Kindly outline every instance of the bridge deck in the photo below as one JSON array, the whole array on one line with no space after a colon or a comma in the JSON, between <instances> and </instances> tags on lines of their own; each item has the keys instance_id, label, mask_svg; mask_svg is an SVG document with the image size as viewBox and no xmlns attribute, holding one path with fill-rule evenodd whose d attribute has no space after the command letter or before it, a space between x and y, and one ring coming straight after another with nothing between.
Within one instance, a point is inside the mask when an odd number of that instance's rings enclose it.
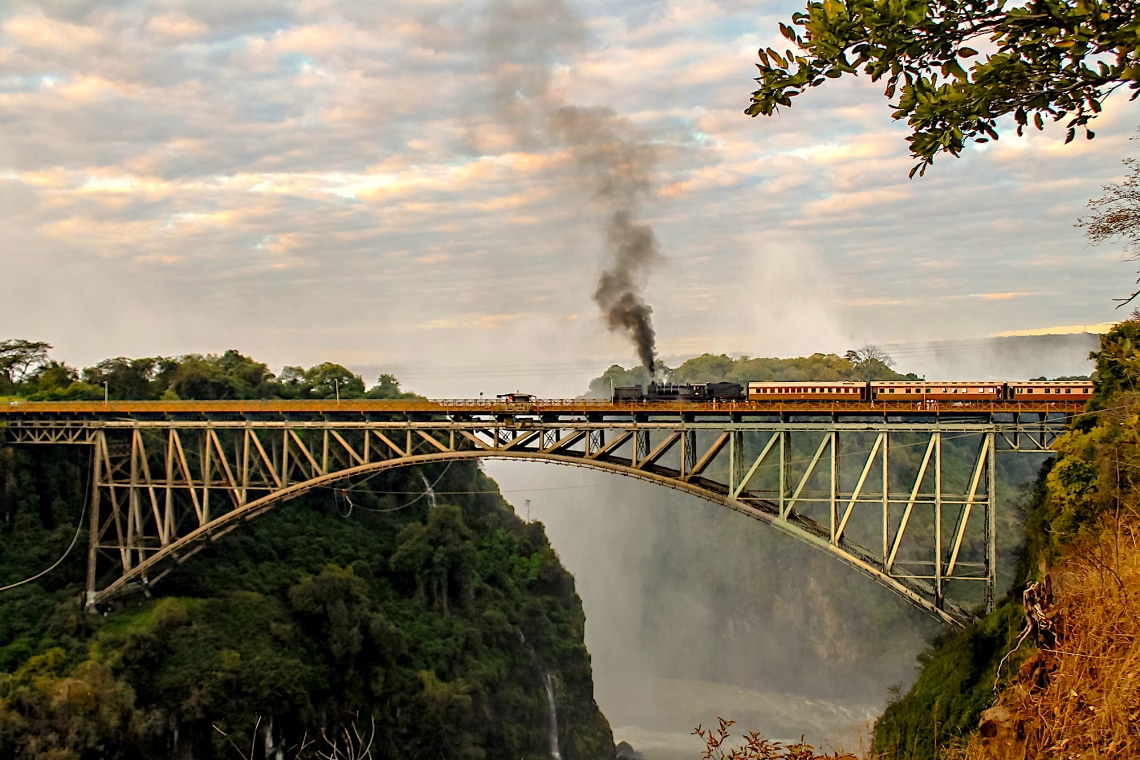
<instances>
[{"instance_id":1,"label":"bridge deck","mask_svg":"<svg viewBox=\"0 0 1140 760\"><path fill-rule=\"evenodd\" d=\"M597 418L624 415L643 416L652 415L788 415L811 414L840 415L922 415L949 419L996 415L1074 415L1084 410L1085 402L1063 401L996 402L988 401L957 402L937 401L908 402L792 401L680 402L652 403L581 399L547 399L524 402L472 399L422 399L398 400L345 399L329 400L126 401L0 402L0 422L38 419L79 420L130 417L244 416L267 417L357 415L372 418L427 415L449 417L508 416L571 417Z\"/></svg>"}]
</instances>

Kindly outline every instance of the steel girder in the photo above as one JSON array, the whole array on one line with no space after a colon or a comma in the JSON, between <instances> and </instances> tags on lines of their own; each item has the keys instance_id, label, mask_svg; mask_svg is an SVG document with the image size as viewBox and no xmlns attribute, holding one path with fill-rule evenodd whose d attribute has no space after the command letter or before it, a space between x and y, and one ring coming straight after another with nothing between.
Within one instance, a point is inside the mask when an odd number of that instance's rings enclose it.
<instances>
[{"instance_id":1,"label":"steel girder","mask_svg":"<svg viewBox=\"0 0 1140 760\"><path fill-rule=\"evenodd\" d=\"M535 460L600 469L679 489L757 518L842 560L944 621L962 625L976 609L993 609L996 576L996 451L1045 451L1051 446L1060 426L1042 422L933 422L741 421L559 419L519 416L504 419L343 421L126 419L16 423L7 429L13 443L67 443L92 445L94 455L86 602L92 607L128 592L148 587L206 544L279 503L316 488L331 487L383 469L451 460L491 457Z\"/></svg>"}]
</instances>

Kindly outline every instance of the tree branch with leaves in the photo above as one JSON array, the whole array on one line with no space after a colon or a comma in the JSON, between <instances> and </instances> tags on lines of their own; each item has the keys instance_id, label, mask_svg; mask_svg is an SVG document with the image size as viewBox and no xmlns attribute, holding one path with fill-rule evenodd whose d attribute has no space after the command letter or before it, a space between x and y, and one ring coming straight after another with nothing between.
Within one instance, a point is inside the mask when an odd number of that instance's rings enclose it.
<instances>
[{"instance_id":1,"label":"tree branch with leaves","mask_svg":"<svg viewBox=\"0 0 1140 760\"><path fill-rule=\"evenodd\" d=\"M780 24L780 31L800 52L760 49L758 87L746 112L752 116L776 114L780 106L791 107L792 98L831 79L865 72L875 82L885 79L894 119L908 121L911 154L919 160L909 175L922 174L940 152L958 156L968 140L981 143L998 139L997 119L1012 114L1020 136L1029 124L1043 130L1045 120L1066 121L1068 143L1081 128L1090 140L1094 135L1087 125L1101 111L1104 98L1123 85L1140 95L1140 3L1097 0L1036 0L1012 8L1002 0L825 0L808 3L805 12L793 14L791 25Z\"/></svg>"}]
</instances>

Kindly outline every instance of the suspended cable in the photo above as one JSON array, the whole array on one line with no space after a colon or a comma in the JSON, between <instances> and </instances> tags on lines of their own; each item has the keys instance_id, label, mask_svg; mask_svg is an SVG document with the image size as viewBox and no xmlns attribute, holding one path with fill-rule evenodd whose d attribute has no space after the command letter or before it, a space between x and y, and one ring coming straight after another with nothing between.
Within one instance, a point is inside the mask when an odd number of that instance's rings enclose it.
<instances>
[{"instance_id":1,"label":"suspended cable","mask_svg":"<svg viewBox=\"0 0 1140 760\"><path fill-rule=\"evenodd\" d=\"M600 487L599 483L583 485L552 487L473 490L435 491L436 495L472 495L551 491L574 490ZM408 491L361 489L353 487L351 492L379 495L418 495L424 493L421 491ZM336 491L347 490L334 486L321 486Z\"/></svg>"},{"instance_id":2,"label":"suspended cable","mask_svg":"<svg viewBox=\"0 0 1140 760\"><path fill-rule=\"evenodd\" d=\"M376 513L388 513L403 510L417 503L430 493L434 493L434 486L439 483L448 471L453 461L448 461L447 465L434 482L428 485L417 497L406 503L397 507L382 509L371 508L355 505L350 501L349 493L350 489L340 489L343 496L348 502L350 506L348 514L340 515L346 518L353 508ZM363 491L363 493L369 493L369 491Z\"/></svg>"},{"instance_id":3,"label":"suspended cable","mask_svg":"<svg viewBox=\"0 0 1140 760\"><path fill-rule=\"evenodd\" d=\"M83 505L74 536L64 553L56 562L46 569L35 575L18 582L6 586L0 587L0 593L26 584L41 578L55 569L66 559L76 544L84 523L84 518L86 513L87 503L90 492L90 484L89 482L84 494Z\"/></svg>"}]
</instances>

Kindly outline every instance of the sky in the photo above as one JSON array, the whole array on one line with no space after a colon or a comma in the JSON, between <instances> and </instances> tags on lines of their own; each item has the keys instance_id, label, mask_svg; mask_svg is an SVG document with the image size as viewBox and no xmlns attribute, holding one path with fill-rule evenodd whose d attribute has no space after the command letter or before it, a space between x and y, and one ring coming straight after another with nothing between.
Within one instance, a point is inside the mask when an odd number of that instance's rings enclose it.
<instances>
[{"instance_id":1,"label":"sky","mask_svg":"<svg viewBox=\"0 0 1140 760\"><path fill-rule=\"evenodd\" d=\"M594 295L603 272L614 272L613 218L626 212L649 246L625 273L651 310L658 354L672 363L702 352L788 357L864 345L970 341L994 335L1070 332L1120 318L1111 298L1130 293L1137 267L1111 245L1089 248L1075 222L1104 184L1121 180L1139 120L1125 93L1112 96L1094 125L1097 139L1064 145L1060 124L1018 139L1007 124L1001 140L938 160L925 177L910 179L905 124L894 123L880 85L863 78L829 82L772 118L747 118L757 47L783 44L776 25L803 7L794 2L529 0L339 2L335 0L93 2L4 0L0 16L0 335L49 341L53 357L81 367L107 357L243 351L273 367L335 361L368 373L395 372L408 388L430 395L458 397L523 389L549 396L575 396L610 362L634 366L638 354L627 336L610 330ZM582 115L625 148L616 158L565 126L567 113Z\"/></svg>"}]
</instances>

